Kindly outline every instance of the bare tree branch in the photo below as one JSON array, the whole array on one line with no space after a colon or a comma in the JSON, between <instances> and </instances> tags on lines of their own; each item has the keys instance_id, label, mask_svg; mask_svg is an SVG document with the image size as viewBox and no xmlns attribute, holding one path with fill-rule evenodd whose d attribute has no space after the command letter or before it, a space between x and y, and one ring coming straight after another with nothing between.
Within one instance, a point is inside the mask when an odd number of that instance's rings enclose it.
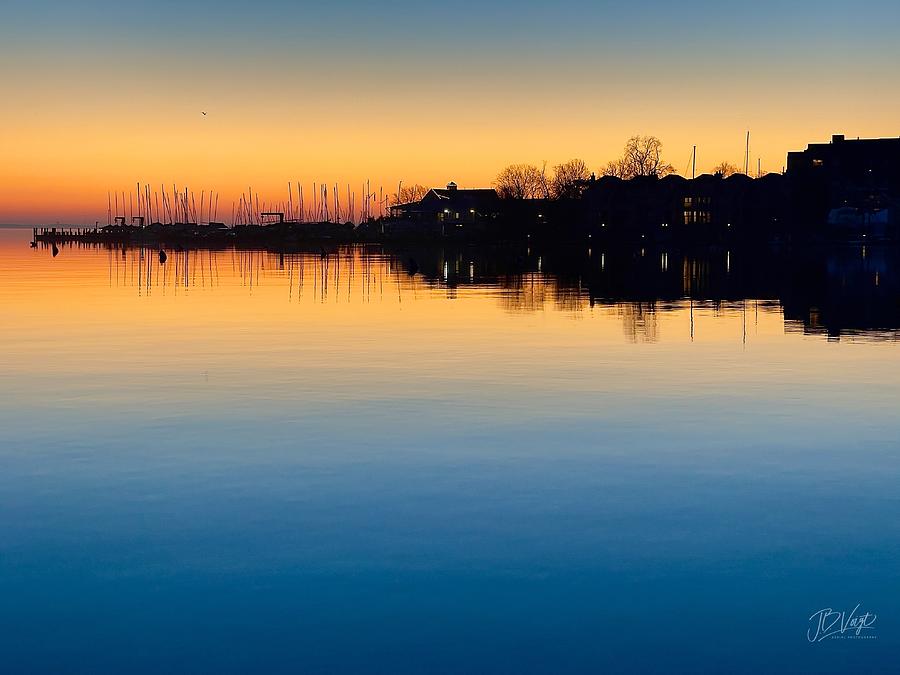
<instances>
[{"instance_id":1,"label":"bare tree branch","mask_svg":"<svg viewBox=\"0 0 900 675\"><path fill-rule=\"evenodd\" d=\"M399 193L393 193L391 196L391 205L403 204L420 201L429 191L429 188L423 186L418 184L414 184L409 186L400 186Z\"/></svg>"},{"instance_id":2,"label":"bare tree branch","mask_svg":"<svg viewBox=\"0 0 900 675\"><path fill-rule=\"evenodd\" d=\"M554 199L569 198L576 198L580 196L583 189L583 183L589 179L590 173L585 162L581 159L575 158L554 167L554 176L550 186L550 194Z\"/></svg>"},{"instance_id":3,"label":"bare tree branch","mask_svg":"<svg viewBox=\"0 0 900 675\"><path fill-rule=\"evenodd\" d=\"M724 160L713 168L713 173L718 176L727 177L741 172L738 167Z\"/></svg>"},{"instance_id":4,"label":"bare tree branch","mask_svg":"<svg viewBox=\"0 0 900 675\"><path fill-rule=\"evenodd\" d=\"M543 197L545 193L544 186L545 182L541 172L536 166L528 164L517 164L508 166L500 172L495 180L494 185L500 197L504 199L531 199Z\"/></svg>"},{"instance_id":5,"label":"bare tree branch","mask_svg":"<svg viewBox=\"0 0 900 675\"><path fill-rule=\"evenodd\" d=\"M674 172L672 165L662 160L662 143L657 137L637 135L629 139L625 146L623 157L608 164L604 171L604 175L610 175L625 179L640 177L663 177Z\"/></svg>"}]
</instances>

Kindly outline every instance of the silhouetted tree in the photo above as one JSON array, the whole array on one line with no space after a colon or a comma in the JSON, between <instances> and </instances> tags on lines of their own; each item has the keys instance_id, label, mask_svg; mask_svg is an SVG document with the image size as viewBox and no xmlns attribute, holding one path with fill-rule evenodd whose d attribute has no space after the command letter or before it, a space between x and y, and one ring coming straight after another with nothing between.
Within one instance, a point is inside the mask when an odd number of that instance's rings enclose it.
<instances>
[{"instance_id":1,"label":"silhouetted tree","mask_svg":"<svg viewBox=\"0 0 900 675\"><path fill-rule=\"evenodd\" d=\"M655 136L638 136L629 139L625 146L622 158L608 164L604 171L604 175L611 175L626 179L637 177L660 177L668 175L674 172L674 168L661 158L662 142Z\"/></svg>"},{"instance_id":2,"label":"silhouetted tree","mask_svg":"<svg viewBox=\"0 0 900 675\"><path fill-rule=\"evenodd\" d=\"M611 176L623 179L632 177L628 175L624 160L620 159L611 161L605 166L601 173L605 176Z\"/></svg>"},{"instance_id":3,"label":"silhouetted tree","mask_svg":"<svg viewBox=\"0 0 900 675\"><path fill-rule=\"evenodd\" d=\"M419 201L429 192L429 188L416 184L407 186L401 185L399 188L399 193L394 193L391 198L392 205L409 203Z\"/></svg>"},{"instance_id":4,"label":"silhouetted tree","mask_svg":"<svg viewBox=\"0 0 900 675\"><path fill-rule=\"evenodd\" d=\"M495 180L494 185L500 197L504 199L531 199L543 197L545 193L545 182L542 172L536 166L528 164L516 164L507 166L500 172Z\"/></svg>"},{"instance_id":5,"label":"silhouetted tree","mask_svg":"<svg viewBox=\"0 0 900 675\"><path fill-rule=\"evenodd\" d=\"M585 162L581 159L575 158L554 167L554 176L550 186L551 196L556 199L567 198L576 198L580 196L583 190L583 182L589 179L590 173Z\"/></svg>"},{"instance_id":6,"label":"silhouetted tree","mask_svg":"<svg viewBox=\"0 0 900 675\"><path fill-rule=\"evenodd\" d=\"M718 176L727 177L738 173L741 171L736 166L724 160L713 168L713 173Z\"/></svg>"},{"instance_id":7,"label":"silhouetted tree","mask_svg":"<svg viewBox=\"0 0 900 675\"><path fill-rule=\"evenodd\" d=\"M544 161L540 172L541 184L541 192L539 196L549 200L550 197L550 184L551 182L547 175L547 163L548 162Z\"/></svg>"}]
</instances>

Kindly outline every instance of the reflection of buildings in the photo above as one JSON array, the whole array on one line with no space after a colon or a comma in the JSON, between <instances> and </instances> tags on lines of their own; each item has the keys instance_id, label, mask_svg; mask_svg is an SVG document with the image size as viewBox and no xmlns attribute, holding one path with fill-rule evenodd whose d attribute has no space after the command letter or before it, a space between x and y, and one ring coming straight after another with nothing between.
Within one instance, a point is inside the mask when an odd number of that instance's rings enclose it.
<instances>
[{"instance_id":1,"label":"reflection of buildings","mask_svg":"<svg viewBox=\"0 0 900 675\"><path fill-rule=\"evenodd\" d=\"M576 314L593 307L605 307L621 319L625 333L635 340L656 340L661 316L686 307L731 311L746 299L767 301L768 309L781 305L788 328L835 337L855 333L892 335L900 330L900 249L882 245L809 248L799 251L747 248L601 247L429 246L425 244L393 247L351 246L284 253L230 249L171 251L165 261L154 248L102 248L63 243L59 260L79 259L96 266L97 255L104 259L102 273L110 285L137 288L142 295L205 291L217 293L221 286L241 287L252 293L257 287L283 288L287 299L342 303L414 302L420 293L438 293L448 299L477 296L490 298L511 312L554 310Z\"/></svg>"},{"instance_id":2,"label":"reflection of buildings","mask_svg":"<svg viewBox=\"0 0 900 675\"><path fill-rule=\"evenodd\" d=\"M657 309L654 302L636 302L632 303L624 303L617 306L617 313L621 317L625 334L633 342L655 342L658 337L658 320Z\"/></svg>"},{"instance_id":3,"label":"reflection of buildings","mask_svg":"<svg viewBox=\"0 0 900 675\"><path fill-rule=\"evenodd\" d=\"M900 253L894 247L874 246L861 246L830 250L819 255L806 257L794 268L791 283L785 288L782 298L786 321L795 323L808 333L820 333L834 338L845 334L864 333L874 335L895 337L900 327Z\"/></svg>"},{"instance_id":4,"label":"reflection of buildings","mask_svg":"<svg viewBox=\"0 0 900 675\"><path fill-rule=\"evenodd\" d=\"M415 258L419 273L431 284L438 287L493 286L503 290L498 297L505 308L515 311L536 311L551 306L564 311L579 311L586 306L601 305L615 308L627 334L636 339L652 339L657 330L658 314L683 308L686 298L705 308L733 308L746 299L763 300L765 308L783 304L785 318L809 331L838 336L846 332L900 330L900 252L889 246L829 247L800 251L775 251L765 248L705 248L684 251L675 248L619 247L596 248L562 247L551 249L420 246L393 253L399 259Z\"/></svg>"}]
</instances>

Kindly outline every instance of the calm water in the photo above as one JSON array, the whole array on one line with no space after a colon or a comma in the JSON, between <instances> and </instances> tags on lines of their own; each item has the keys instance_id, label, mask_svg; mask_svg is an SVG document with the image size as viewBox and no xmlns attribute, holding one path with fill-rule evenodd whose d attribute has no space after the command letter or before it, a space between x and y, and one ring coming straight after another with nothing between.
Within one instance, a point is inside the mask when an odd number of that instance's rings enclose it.
<instances>
[{"instance_id":1,"label":"calm water","mask_svg":"<svg viewBox=\"0 0 900 675\"><path fill-rule=\"evenodd\" d=\"M173 252L162 266L156 251L29 248L30 231L0 230L0 657L5 672L785 672L888 672L900 656L900 344L900 284L896 251L854 249L797 256L727 251L471 251L349 249L282 256L258 252ZM825 607L848 611L878 614L868 639L807 640L811 614Z\"/></svg>"}]
</instances>

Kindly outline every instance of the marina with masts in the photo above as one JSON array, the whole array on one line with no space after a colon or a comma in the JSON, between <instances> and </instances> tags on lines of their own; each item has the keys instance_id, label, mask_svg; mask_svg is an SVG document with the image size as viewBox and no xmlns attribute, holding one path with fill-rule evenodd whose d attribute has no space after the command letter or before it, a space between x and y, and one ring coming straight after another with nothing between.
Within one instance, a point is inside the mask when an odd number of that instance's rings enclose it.
<instances>
[{"instance_id":1,"label":"marina with masts","mask_svg":"<svg viewBox=\"0 0 900 675\"><path fill-rule=\"evenodd\" d=\"M358 192L349 185L312 183L312 190L307 189L299 182L287 182L286 198L275 201L263 199L250 187L231 201L228 222L217 190L200 190L199 195L188 187L180 188L176 185L158 187L137 183L133 191L109 191L107 197L106 226L97 221L93 227L48 226L33 228L33 241L55 244L75 242L116 244L131 243L152 245L215 244L242 243L264 245L305 241L330 240L348 242L359 239L358 225L387 216L391 198L382 187L373 189L370 181L365 181Z\"/></svg>"}]
</instances>

